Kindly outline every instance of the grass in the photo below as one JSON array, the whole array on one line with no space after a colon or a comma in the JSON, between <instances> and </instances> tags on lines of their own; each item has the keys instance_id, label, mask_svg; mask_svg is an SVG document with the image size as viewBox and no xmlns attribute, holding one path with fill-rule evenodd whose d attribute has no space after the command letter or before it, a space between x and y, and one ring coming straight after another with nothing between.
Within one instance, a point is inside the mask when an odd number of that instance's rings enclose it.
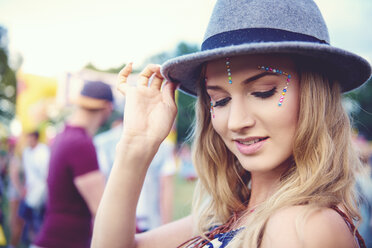
<instances>
[{"instance_id":1,"label":"grass","mask_svg":"<svg viewBox=\"0 0 372 248\"><path fill-rule=\"evenodd\" d=\"M174 202L173 217L174 220L176 220L186 216L190 214L191 213L191 209L192 197L196 181L188 181L178 175L175 178Z\"/></svg>"}]
</instances>

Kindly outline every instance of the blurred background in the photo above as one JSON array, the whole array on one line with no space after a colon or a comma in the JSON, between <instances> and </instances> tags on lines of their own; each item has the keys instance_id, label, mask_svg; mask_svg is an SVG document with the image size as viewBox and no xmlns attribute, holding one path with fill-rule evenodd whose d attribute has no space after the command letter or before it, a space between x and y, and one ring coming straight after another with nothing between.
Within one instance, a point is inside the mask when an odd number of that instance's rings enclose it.
<instances>
[{"instance_id":1,"label":"blurred background","mask_svg":"<svg viewBox=\"0 0 372 248\"><path fill-rule=\"evenodd\" d=\"M167 59L199 50L205 29L213 7L215 0L163 0L151 1L107 0L103 1L93 0L0 0L0 191L1 199L0 230L0 246L6 247L11 240L9 205L7 186L9 182L9 165L13 154L21 155L26 142L26 134L36 130L40 131L40 141L48 145L61 129L66 118L71 113L71 101L79 92L85 80L100 80L114 87L117 74L123 66L130 62L134 62L134 73L128 80L135 84L137 73L148 63L162 64ZM332 45L357 53L372 63L372 0L316 0L328 26ZM174 179L174 203L173 218L177 219L190 213L191 196L196 177L190 158L190 142L187 138L194 115L194 99L178 91L177 98L179 109L176 125L171 139L175 147L176 172ZM371 162L372 118L372 80L360 88L344 95L344 105L353 120L357 143L361 148L367 164ZM124 98L114 90L115 100L115 112L122 114L125 102ZM114 120L114 116L99 132L103 132L109 129ZM20 246L27 246L21 242Z\"/></svg>"}]
</instances>

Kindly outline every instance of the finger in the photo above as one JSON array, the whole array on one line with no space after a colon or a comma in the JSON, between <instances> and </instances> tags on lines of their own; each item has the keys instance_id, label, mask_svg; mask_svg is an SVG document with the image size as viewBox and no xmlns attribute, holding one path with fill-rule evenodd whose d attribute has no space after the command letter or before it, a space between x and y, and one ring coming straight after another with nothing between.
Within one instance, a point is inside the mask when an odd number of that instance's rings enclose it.
<instances>
[{"instance_id":1,"label":"finger","mask_svg":"<svg viewBox=\"0 0 372 248\"><path fill-rule=\"evenodd\" d=\"M129 87L128 84L124 83L119 84L117 86L117 90L123 94L125 97L128 87Z\"/></svg>"},{"instance_id":2,"label":"finger","mask_svg":"<svg viewBox=\"0 0 372 248\"><path fill-rule=\"evenodd\" d=\"M133 63L131 62L129 63L122 69L121 70L118 75L118 84L122 83L126 83L128 77L132 71L132 65Z\"/></svg>"},{"instance_id":3,"label":"finger","mask_svg":"<svg viewBox=\"0 0 372 248\"><path fill-rule=\"evenodd\" d=\"M164 80L164 79L160 72L160 67L158 67L158 69L155 73L152 79L150 87L156 89L160 90L162 84Z\"/></svg>"},{"instance_id":4,"label":"finger","mask_svg":"<svg viewBox=\"0 0 372 248\"><path fill-rule=\"evenodd\" d=\"M138 83L139 85L148 86L149 78L158 70L160 70L160 66L152 64L150 64L146 66L140 74L139 77Z\"/></svg>"},{"instance_id":5,"label":"finger","mask_svg":"<svg viewBox=\"0 0 372 248\"><path fill-rule=\"evenodd\" d=\"M132 70L132 64L133 64L132 62L128 64L119 72L118 76L117 85L117 90L123 94L124 96L126 93L128 85L126 84L128 76L129 76Z\"/></svg>"}]
</instances>

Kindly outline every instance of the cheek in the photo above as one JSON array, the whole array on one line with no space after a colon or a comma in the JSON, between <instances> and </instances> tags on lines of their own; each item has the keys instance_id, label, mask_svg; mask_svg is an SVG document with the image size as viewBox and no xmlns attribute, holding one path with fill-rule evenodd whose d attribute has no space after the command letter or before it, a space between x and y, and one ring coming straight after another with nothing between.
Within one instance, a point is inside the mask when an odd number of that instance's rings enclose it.
<instances>
[{"instance_id":1,"label":"cheek","mask_svg":"<svg viewBox=\"0 0 372 248\"><path fill-rule=\"evenodd\" d=\"M212 126L216 133L220 135L221 137L223 134L223 132L225 129L222 121L217 118L215 114L214 118L213 116L211 121L212 125Z\"/></svg>"},{"instance_id":2,"label":"cheek","mask_svg":"<svg viewBox=\"0 0 372 248\"><path fill-rule=\"evenodd\" d=\"M271 123L272 130L278 138L275 142L281 143L286 146L290 145L292 147L294 137L297 129L299 109L299 102L298 93L296 88L294 88L292 94L286 95L285 103L281 106L276 106L270 110L268 108L267 113L272 113L267 116L266 123Z\"/></svg>"},{"instance_id":3,"label":"cheek","mask_svg":"<svg viewBox=\"0 0 372 248\"><path fill-rule=\"evenodd\" d=\"M226 136L228 128L227 125L227 118L225 118L225 116L224 111L219 111L221 110L213 112L211 118L211 123L213 128L218 135L221 136L221 137L223 140L225 135ZM214 118L213 116L214 114Z\"/></svg>"}]
</instances>

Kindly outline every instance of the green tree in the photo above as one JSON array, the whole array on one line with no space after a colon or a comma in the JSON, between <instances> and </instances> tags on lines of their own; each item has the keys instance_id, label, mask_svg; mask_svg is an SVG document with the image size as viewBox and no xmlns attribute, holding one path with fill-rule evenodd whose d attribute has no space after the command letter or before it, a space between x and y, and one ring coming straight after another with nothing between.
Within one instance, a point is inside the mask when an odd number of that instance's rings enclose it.
<instances>
[{"instance_id":1,"label":"green tree","mask_svg":"<svg viewBox=\"0 0 372 248\"><path fill-rule=\"evenodd\" d=\"M150 63L155 64L162 64L169 59L179 56L196 52L200 50L198 45L197 44L193 44L182 41L183 42L178 43L176 47L173 49L169 51L165 51L154 55L145 60L143 67L148 64Z\"/></svg>"},{"instance_id":2,"label":"green tree","mask_svg":"<svg viewBox=\"0 0 372 248\"><path fill-rule=\"evenodd\" d=\"M107 69L102 69L95 67L92 63L88 63L88 64L84 66L84 68L92 70L101 72L112 73L116 74L120 72L120 71L126 64L124 63L121 65L120 66Z\"/></svg>"},{"instance_id":3,"label":"green tree","mask_svg":"<svg viewBox=\"0 0 372 248\"><path fill-rule=\"evenodd\" d=\"M346 94L345 97L352 99L356 104L356 110L351 113L353 121L353 125L359 132L362 135L369 140L372 140L372 78L368 82L361 87L351 92Z\"/></svg>"},{"instance_id":4,"label":"green tree","mask_svg":"<svg viewBox=\"0 0 372 248\"><path fill-rule=\"evenodd\" d=\"M16 95L16 79L15 72L10 68L8 58L8 52L7 48L8 44L7 35L7 31L4 27L0 26L0 122L8 126L10 122L14 117L15 113Z\"/></svg>"},{"instance_id":5,"label":"green tree","mask_svg":"<svg viewBox=\"0 0 372 248\"><path fill-rule=\"evenodd\" d=\"M177 101L178 109L178 113L176 118L177 138L177 144L184 143L184 142L189 143L191 140L188 139L191 132L195 117L195 108L194 110L195 102L195 98L181 92L179 92Z\"/></svg>"},{"instance_id":6,"label":"green tree","mask_svg":"<svg viewBox=\"0 0 372 248\"><path fill-rule=\"evenodd\" d=\"M200 50L198 45L196 44L191 44L184 42L180 42L177 46L175 50L175 56L179 56L196 52Z\"/></svg>"}]
</instances>

